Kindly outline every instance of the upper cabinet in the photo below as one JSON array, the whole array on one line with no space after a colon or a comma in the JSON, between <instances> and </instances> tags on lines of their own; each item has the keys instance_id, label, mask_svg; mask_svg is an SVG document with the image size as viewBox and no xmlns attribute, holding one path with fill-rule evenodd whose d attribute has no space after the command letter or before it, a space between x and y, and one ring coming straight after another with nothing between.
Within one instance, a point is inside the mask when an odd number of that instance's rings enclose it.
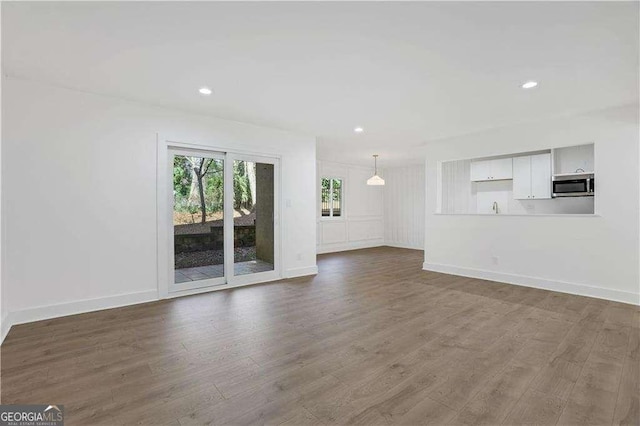
<instances>
[{"instance_id":1,"label":"upper cabinet","mask_svg":"<svg viewBox=\"0 0 640 426\"><path fill-rule=\"evenodd\" d=\"M551 156L548 152L542 154L514 157L513 160L513 199L551 199Z\"/></svg>"},{"instance_id":2,"label":"upper cabinet","mask_svg":"<svg viewBox=\"0 0 640 426\"><path fill-rule=\"evenodd\" d=\"M531 187L531 156L521 156L513 158L513 199L530 199L532 194Z\"/></svg>"},{"instance_id":3,"label":"upper cabinet","mask_svg":"<svg viewBox=\"0 0 640 426\"><path fill-rule=\"evenodd\" d=\"M491 160L479 160L477 161L472 161L470 164L470 177L471 181L479 181L490 180L491 172Z\"/></svg>"},{"instance_id":4,"label":"upper cabinet","mask_svg":"<svg viewBox=\"0 0 640 426\"><path fill-rule=\"evenodd\" d=\"M512 158L505 158L501 159L497 159L491 160L491 180L498 179L512 179Z\"/></svg>"},{"instance_id":5,"label":"upper cabinet","mask_svg":"<svg viewBox=\"0 0 640 426\"><path fill-rule=\"evenodd\" d=\"M470 173L471 181L478 181L513 179L512 158L502 158L500 159L480 160L471 162Z\"/></svg>"}]
</instances>

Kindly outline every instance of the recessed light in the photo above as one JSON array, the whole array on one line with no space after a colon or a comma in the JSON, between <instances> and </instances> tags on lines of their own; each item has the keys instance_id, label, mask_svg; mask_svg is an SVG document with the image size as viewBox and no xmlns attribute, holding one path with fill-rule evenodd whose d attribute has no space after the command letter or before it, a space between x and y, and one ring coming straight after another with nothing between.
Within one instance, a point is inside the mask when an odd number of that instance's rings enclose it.
<instances>
[{"instance_id":1,"label":"recessed light","mask_svg":"<svg viewBox=\"0 0 640 426\"><path fill-rule=\"evenodd\" d=\"M203 95L210 95L212 94L212 90L210 88L206 87L202 87L199 89L199 93Z\"/></svg>"},{"instance_id":2,"label":"recessed light","mask_svg":"<svg viewBox=\"0 0 640 426\"><path fill-rule=\"evenodd\" d=\"M355 129L354 127L354 132L359 133L361 133L365 130L361 127L356 127Z\"/></svg>"},{"instance_id":3,"label":"recessed light","mask_svg":"<svg viewBox=\"0 0 640 426\"><path fill-rule=\"evenodd\" d=\"M539 84L535 81L528 81L521 85L521 87L524 89L528 89L536 87Z\"/></svg>"}]
</instances>

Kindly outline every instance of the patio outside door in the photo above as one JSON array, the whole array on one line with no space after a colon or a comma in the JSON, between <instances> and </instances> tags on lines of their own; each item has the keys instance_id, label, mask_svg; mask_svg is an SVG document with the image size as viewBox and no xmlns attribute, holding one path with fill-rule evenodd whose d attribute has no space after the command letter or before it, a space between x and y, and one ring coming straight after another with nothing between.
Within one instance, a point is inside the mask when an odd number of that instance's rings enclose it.
<instances>
[{"instance_id":1,"label":"patio outside door","mask_svg":"<svg viewBox=\"0 0 640 426\"><path fill-rule=\"evenodd\" d=\"M233 183L233 205L227 205L227 216L234 215L233 228L233 241L228 244L234 249L234 256L229 258L227 269L231 272L230 283L237 284L252 282L266 281L278 278L276 271L278 249L277 214L278 210L276 202L278 198L276 181L277 163L275 159L256 156L228 154L228 160L231 167L228 171L228 177Z\"/></svg>"},{"instance_id":2,"label":"patio outside door","mask_svg":"<svg viewBox=\"0 0 640 426\"><path fill-rule=\"evenodd\" d=\"M279 278L278 189L277 185L278 167L277 159L200 150L169 148L169 157L171 213L170 254L172 266L170 275L169 293L215 286L232 286L267 281Z\"/></svg>"}]
</instances>

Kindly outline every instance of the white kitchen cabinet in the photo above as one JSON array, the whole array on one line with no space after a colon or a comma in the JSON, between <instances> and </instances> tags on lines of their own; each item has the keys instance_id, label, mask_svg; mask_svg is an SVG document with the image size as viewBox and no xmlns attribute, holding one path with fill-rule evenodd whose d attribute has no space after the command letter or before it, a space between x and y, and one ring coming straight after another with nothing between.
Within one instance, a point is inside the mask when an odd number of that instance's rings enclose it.
<instances>
[{"instance_id":1,"label":"white kitchen cabinet","mask_svg":"<svg viewBox=\"0 0 640 426\"><path fill-rule=\"evenodd\" d=\"M512 171L512 158L504 158L498 159L491 160L491 180L501 180L512 179L513 176Z\"/></svg>"},{"instance_id":2,"label":"white kitchen cabinet","mask_svg":"<svg viewBox=\"0 0 640 426\"><path fill-rule=\"evenodd\" d=\"M513 157L513 199L551 199L551 157L549 153L526 156Z\"/></svg>"},{"instance_id":3,"label":"white kitchen cabinet","mask_svg":"<svg viewBox=\"0 0 640 426\"><path fill-rule=\"evenodd\" d=\"M479 161L471 161L471 168L470 175L471 181L479 181L490 180L491 170L491 160L483 160Z\"/></svg>"},{"instance_id":4,"label":"white kitchen cabinet","mask_svg":"<svg viewBox=\"0 0 640 426\"><path fill-rule=\"evenodd\" d=\"M512 179L512 158L501 158L503 159L481 160L471 162L471 168L470 175L471 181L478 181L499 180Z\"/></svg>"},{"instance_id":5,"label":"white kitchen cabinet","mask_svg":"<svg viewBox=\"0 0 640 426\"><path fill-rule=\"evenodd\" d=\"M538 154L531 156L531 188L532 198L537 199L551 199L551 158L550 154Z\"/></svg>"},{"instance_id":6,"label":"white kitchen cabinet","mask_svg":"<svg viewBox=\"0 0 640 426\"><path fill-rule=\"evenodd\" d=\"M531 199L531 157L528 156L513 157L513 199Z\"/></svg>"}]
</instances>

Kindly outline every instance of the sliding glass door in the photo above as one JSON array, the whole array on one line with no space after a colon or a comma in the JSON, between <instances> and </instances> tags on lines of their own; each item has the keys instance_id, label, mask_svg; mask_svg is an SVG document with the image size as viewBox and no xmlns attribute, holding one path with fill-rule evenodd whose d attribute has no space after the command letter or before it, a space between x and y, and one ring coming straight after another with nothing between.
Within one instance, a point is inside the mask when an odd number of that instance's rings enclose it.
<instances>
[{"instance_id":1,"label":"sliding glass door","mask_svg":"<svg viewBox=\"0 0 640 426\"><path fill-rule=\"evenodd\" d=\"M235 156L233 160L233 180L234 196L233 200L234 230L233 242L234 254L233 275L237 276L259 274L275 270L275 216L276 212L275 193L275 165L273 160L262 159L255 157L241 157Z\"/></svg>"},{"instance_id":2,"label":"sliding glass door","mask_svg":"<svg viewBox=\"0 0 640 426\"><path fill-rule=\"evenodd\" d=\"M173 202L172 216L173 222L173 234L174 290L224 284L225 280L224 201L225 159L224 154L184 150L175 150L170 157L173 174L172 184Z\"/></svg>"},{"instance_id":3,"label":"sliding glass door","mask_svg":"<svg viewBox=\"0 0 640 426\"><path fill-rule=\"evenodd\" d=\"M278 190L277 186L278 164L276 159L263 157L183 149L169 149L169 168L172 172L170 187L172 198L172 239L170 251L173 266L170 281L169 292L224 285L238 285L278 279L279 240L278 235Z\"/></svg>"}]
</instances>

